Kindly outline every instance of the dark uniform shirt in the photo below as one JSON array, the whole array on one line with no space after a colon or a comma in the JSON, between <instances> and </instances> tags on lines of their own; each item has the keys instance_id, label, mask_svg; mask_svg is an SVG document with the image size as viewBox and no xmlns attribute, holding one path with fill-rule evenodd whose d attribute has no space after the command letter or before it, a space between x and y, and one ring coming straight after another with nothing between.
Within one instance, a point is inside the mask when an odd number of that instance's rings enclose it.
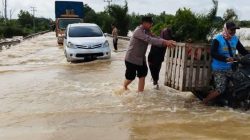
<instances>
[{"instance_id":1,"label":"dark uniform shirt","mask_svg":"<svg viewBox=\"0 0 250 140\"><path fill-rule=\"evenodd\" d=\"M164 59L166 51L166 47L152 46L151 47L148 57L148 61L151 63L158 64L156 63L161 63L165 60ZM169 29L164 29L161 33L160 37L164 39L169 40L173 39L171 30Z\"/></svg>"},{"instance_id":2,"label":"dark uniform shirt","mask_svg":"<svg viewBox=\"0 0 250 140\"><path fill-rule=\"evenodd\" d=\"M125 57L125 61L129 62L133 64L142 66L144 62L146 62L145 56L148 45L149 44L155 45L156 46L160 46L162 47L164 40L160 38L154 37L152 37L148 31L144 30L142 26L140 26L136 28L132 37L131 36L129 47Z\"/></svg>"}]
</instances>

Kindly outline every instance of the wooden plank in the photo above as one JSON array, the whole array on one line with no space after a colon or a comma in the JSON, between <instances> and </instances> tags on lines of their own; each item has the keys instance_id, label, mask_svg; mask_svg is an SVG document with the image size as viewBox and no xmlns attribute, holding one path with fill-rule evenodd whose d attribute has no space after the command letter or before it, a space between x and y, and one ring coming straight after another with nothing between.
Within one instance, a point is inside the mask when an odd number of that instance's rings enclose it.
<instances>
[{"instance_id":1,"label":"wooden plank","mask_svg":"<svg viewBox=\"0 0 250 140\"><path fill-rule=\"evenodd\" d=\"M169 64L168 73L169 71L168 78L168 86L171 86L171 78L172 70L171 72L172 68L171 70L172 64L172 59L171 48L169 48L169 55L170 53L169 58Z\"/></svg>"},{"instance_id":2,"label":"wooden plank","mask_svg":"<svg viewBox=\"0 0 250 140\"><path fill-rule=\"evenodd\" d=\"M193 47L191 50L191 60L189 68L188 79L188 90L192 90L193 84L193 69L194 55L195 50Z\"/></svg>"},{"instance_id":3,"label":"wooden plank","mask_svg":"<svg viewBox=\"0 0 250 140\"><path fill-rule=\"evenodd\" d=\"M178 83L176 82L177 80L177 76L176 78L177 73L177 69L176 71L177 66L178 54L178 47L174 48L173 47L174 53L174 59L173 64L174 62L173 71L173 84L172 88L173 86L176 90L177 86L176 84Z\"/></svg>"},{"instance_id":4,"label":"wooden plank","mask_svg":"<svg viewBox=\"0 0 250 140\"><path fill-rule=\"evenodd\" d=\"M186 83L186 76L187 70L186 66L187 58L187 50L185 44L181 46L182 52L181 66L180 75L180 91L183 91L187 89L185 87Z\"/></svg>"},{"instance_id":5,"label":"wooden plank","mask_svg":"<svg viewBox=\"0 0 250 140\"><path fill-rule=\"evenodd\" d=\"M176 66L177 64L176 73L177 71L176 76L176 89L179 90L180 88L180 74L181 64L182 50L181 46L178 46L177 50L178 52L177 57L177 61Z\"/></svg>"},{"instance_id":6,"label":"wooden plank","mask_svg":"<svg viewBox=\"0 0 250 140\"><path fill-rule=\"evenodd\" d=\"M175 59L175 48L171 48L172 52L171 50L172 58L171 56L172 59L171 64L172 62L171 69L171 87L174 88L174 82L175 76L174 78L175 74L174 76L175 71L174 67L175 69L175 63L174 65Z\"/></svg>"},{"instance_id":7,"label":"wooden plank","mask_svg":"<svg viewBox=\"0 0 250 140\"><path fill-rule=\"evenodd\" d=\"M197 89L200 85L199 86L200 82L200 79L201 81L200 76L200 70L201 68L199 63L198 62L196 66L196 70L195 73L196 71L195 76L195 89ZM200 62L202 62L201 58L202 48L198 48L198 52L196 52L200 55L197 56L197 60L195 61Z\"/></svg>"},{"instance_id":8,"label":"wooden plank","mask_svg":"<svg viewBox=\"0 0 250 140\"><path fill-rule=\"evenodd\" d=\"M202 72L201 76L202 74L201 79L204 79L202 80L201 80L201 84L202 86L206 85L205 79L207 78L205 76L207 75L205 75L207 63L207 53L206 49L205 49L202 54L203 54L204 58L203 56L203 61L204 63L202 65L203 69L202 67Z\"/></svg>"},{"instance_id":9,"label":"wooden plank","mask_svg":"<svg viewBox=\"0 0 250 140\"><path fill-rule=\"evenodd\" d=\"M165 76L165 82L164 82L166 86L168 86L168 82L169 82L168 76L170 73L169 74L170 60L170 48L167 47L166 52L166 58L165 56L166 63Z\"/></svg>"}]
</instances>

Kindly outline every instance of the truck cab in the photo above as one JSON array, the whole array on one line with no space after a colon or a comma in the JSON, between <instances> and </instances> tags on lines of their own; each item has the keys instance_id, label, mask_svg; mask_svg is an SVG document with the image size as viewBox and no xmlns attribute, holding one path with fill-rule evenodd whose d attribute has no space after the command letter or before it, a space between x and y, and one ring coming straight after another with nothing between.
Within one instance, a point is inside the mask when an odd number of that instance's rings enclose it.
<instances>
[{"instance_id":1,"label":"truck cab","mask_svg":"<svg viewBox=\"0 0 250 140\"><path fill-rule=\"evenodd\" d=\"M64 41L65 31L66 27L70 24L75 23L82 23L83 21L83 2L71 1L55 1L55 7L56 23L56 27L55 32L56 30L57 43L61 45L62 45Z\"/></svg>"}]
</instances>

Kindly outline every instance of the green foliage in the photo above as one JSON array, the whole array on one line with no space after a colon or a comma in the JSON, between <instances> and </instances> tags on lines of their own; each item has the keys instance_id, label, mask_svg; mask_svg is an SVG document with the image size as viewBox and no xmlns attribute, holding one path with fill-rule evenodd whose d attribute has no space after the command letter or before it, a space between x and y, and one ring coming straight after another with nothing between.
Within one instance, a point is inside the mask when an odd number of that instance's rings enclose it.
<instances>
[{"instance_id":1,"label":"green foliage","mask_svg":"<svg viewBox=\"0 0 250 140\"><path fill-rule=\"evenodd\" d=\"M97 19L96 24L100 26L102 28L103 32L108 33L112 32L111 31L111 25L114 21L114 19L106 12L101 12L97 14L97 17L98 21Z\"/></svg>"},{"instance_id":2,"label":"green foliage","mask_svg":"<svg viewBox=\"0 0 250 140\"><path fill-rule=\"evenodd\" d=\"M185 40L197 38L197 34L193 32L196 32L198 27L198 22L196 16L192 13L190 9L182 8L184 9L179 9L176 13L174 21L172 27L173 32L174 30L175 35L175 39L179 41L185 41Z\"/></svg>"},{"instance_id":3,"label":"green foliage","mask_svg":"<svg viewBox=\"0 0 250 140\"><path fill-rule=\"evenodd\" d=\"M129 30L134 30L141 22L141 18L142 16L138 14L132 13L133 14L129 15L129 28L128 26Z\"/></svg>"},{"instance_id":4,"label":"green foliage","mask_svg":"<svg viewBox=\"0 0 250 140\"><path fill-rule=\"evenodd\" d=\"M22 9L18 15L18 20L19 24L23 27L32 28L33 24L33 17L28 11L24 11Z\"/></svg>"},{"instance_id":5,"label":"green foliage","mask_svg":"<svg viewBox=\"0 0 250 140\"><path fill-rule=\"evenodd\" d=\"M84 16L85 14L83 21L87 23L96 23L97 21L97 15L95 11L90 7L86 4L84 6L84 14L85 12Z\"/></svg>"},{"instance_id":6,"label":"green foliage","mask_svg":"<svg viewBox=\"0 0 250 140\"><path fill-rule=\"evenodd\" d=\"M239 24L240 27L245 27L250 28L250 21L242 20L244 21L240 21Z\"/></svg>"},{"instance_id":7,"label":"green foliage","mask_svg":"<svg viewBox=\"0 0 250 140\"><path fill-rule=\"evenodd\" d=\"M174 34L175 40L180 41L185 41L190 40L198 42L206 42L216 33L222 29L223 25L229 18L232 14L226 16L225 15L226 19L223 19L216 16L218 8L218 1L216 0L212 0L214 5L214 7L210 10L208 14L197 14L193 13L190 9L184 8L179 9L174 16L170 15L166 15L164 12L159 16L156 17L157 24L152 28L152 30L155 34L159 34L159 31L166 27L168 27L172 28Z\"/></svg>"},{"instance_id":8,"label":"green foliage","mask_svg":"<svg viewBox=\"0 0 250 140\"><path fill-rule=\"evenodd\" d=\"M106 8L106 10L114 20L114 23L117 27L120 35L125 36L127 35L128 31L129 24L128 7L127 3L125 0L125 4L124 6L116 5L111 5ZM111 24L110 25L111 27Z\"/></svg>"},{"instance_id":9,"label":"green foliage","mask_svg":"<svg viewBox=\"0 0 250 140\"><path fill-rule=\"evenodd\" d=\"M238 20L238 16L233 9L227 9L223 16L224 20L227 21L237 21Z\"/></svg>"},{"instance_id":10,"label":"green foliage","mask_svg":"<svg viewBox=\"0 0 250 140\"><path fill-rule=\"evenodd\" d=\"M33 19L34 19L36 28L35 32L49 30L49 23L50 23L49 19L43 18L35 18L27 11L24 11L22 9L18 15L18 19L16 20L9 20L5 21L4 19L0 18L0 38L9 38L15 36L26 36L32 33L34 33L33 28Z\"/></svg>"},{"instance_id":11,"label":"green foliage","mask_svg":"<svg viewBox=\"0 0 250 140\"><path fill-rule=\"evenodd\" d=\"M173 23L175 19L176 18L172 15L167 14L164 12L162 12L159 16L151 14L152 18L153 16L154 23L156 23L152 28L152 33L153 31L156 35L160 35L161 30L167 27L168 28L172 28Z\"/></svg>"},{"instance_id":12,"label":"green foliage","mask_svg":"<svg viewBox=\"0 0 250 140\"><path fill-rule=\"evenodd\" d=\"M12 26L4 26L6 27L2 27L0 28L1 36L6 38L10 38L14 36L25 36L29 34L29 32L27 32L24 30L18 27Z\"/></svg>"},{"instance_id":13,"label":"green foliage","mask_svg":"<svg viewBox=\"0 0 250 140\"><path fill-rule=\"evenodd\" d=\"M45 18L35 18L36 28L36 32L38 32L48 30L50 29L50 20Z\"/></svg>"}]
</instances>

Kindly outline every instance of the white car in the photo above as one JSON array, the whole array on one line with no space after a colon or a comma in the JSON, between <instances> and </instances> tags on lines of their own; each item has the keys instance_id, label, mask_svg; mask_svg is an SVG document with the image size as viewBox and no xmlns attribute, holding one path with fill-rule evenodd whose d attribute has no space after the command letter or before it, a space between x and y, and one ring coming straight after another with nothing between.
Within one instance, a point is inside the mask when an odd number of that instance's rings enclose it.
<instances>
[{"instance_id":1,"label":"white car","mask_svg":"<svg viewBox=\"0 0 250 140\"><path fill-rule=\"evenodd\" d=\"M80 60L84 60L90 58L98 58L109 59L111 56L111 49L110 49L108 41L99 26L95 24L89 23L77 23L73 24L69 24L66 29L65 32L64 47L64 51L67 61L70 62Z\"/></svg>"}]
</instances>

